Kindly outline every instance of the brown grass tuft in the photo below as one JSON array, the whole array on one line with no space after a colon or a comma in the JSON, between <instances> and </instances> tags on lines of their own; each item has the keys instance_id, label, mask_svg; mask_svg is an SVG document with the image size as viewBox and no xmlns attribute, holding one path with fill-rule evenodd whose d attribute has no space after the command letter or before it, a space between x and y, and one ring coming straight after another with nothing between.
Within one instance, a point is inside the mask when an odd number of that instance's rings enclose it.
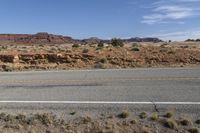
<instances>
[{"instance_id":1,"label":"brown grass tuft","mask_svg":"<svg viewBox=\"0 0 200 133\"><path fill-rule=\"evenodd\" d=\"M145 119L147 117L147 113L145 112L141 112L143 113L140 113L139 117L142 119Z\"/></svg>"},{"instance_id":2,"label":"brown grass tuft","mask_svg":"<svg viewBox=\"0 0 200 133\"><path fill-rule=\"evenodd\" d=\"M175 120L171 119L164 119L163 123L165 127L172 129L177 129L178 127L178 126Z\"/></svg>"},{"instance_id":3,"label":"brown grass tuft","mask_svg":"<svg viewBox=\"0 0 200 133\"><path fill-rule=\"evenodd\" d=\"M164 117L169 118L173 117L173 112L166 112L166 115L165 113Z\"/></svg>"},{"instance_id":4,"label":"brown grass tuft","mask_svg":"<svg viewBox=\"0 0 200 133\"><path fill-rule=\"evenodd\" d=\"M128 118L129 114L129 112L127 111L123 111L122 113L118 115L120 118Z\"/></svg>"}]
</instances>

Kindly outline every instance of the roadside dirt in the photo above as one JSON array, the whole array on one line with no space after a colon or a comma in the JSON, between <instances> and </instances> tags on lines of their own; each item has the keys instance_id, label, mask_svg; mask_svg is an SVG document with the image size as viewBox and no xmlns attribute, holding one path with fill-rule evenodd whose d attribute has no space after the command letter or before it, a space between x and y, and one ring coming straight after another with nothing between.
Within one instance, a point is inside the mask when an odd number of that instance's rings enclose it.
<instances>
[{"instance_id":1,"label":"roadside dirt","mask_svg":"<svg viewBox=\"0 0 200 133\"><path fill-rule=\"evenodd\" d=\"M96 45L84 45L72 46L72 44L53 45L47 44L49 45L0 45L0 71L12 71L35 70L49 70L56 69L60 70L71 69L96 69L119 68L124 68L147 67L182 67L189 66L200 67L200 44L176 43L167 44L163 43L154 44L152 43L130 43L132 44L127 44L123 47L114 47L107 45L103 47L99 47Z\"/></svg>"},{"instance_id":2,"label":"roadside dirt","mask_svg":"<svg viewBox=\"0 0 200 133\"><path fill-rule=\"evenodd\" d=\"M88 115L82 116L76 116L76 112L72 112L69 114L73 119L68 120L61 116L57 116L51 113L22 114L14 114L0 113L0 132L3 133L200 133L200 118L196 118L194 121L189 118L181 117L177 117L171 112L167 112L164 114L153 113L149 114L145 112L140 113L136 115L132 116L130 112L124 111L119 114L115 114L107 115L102 114L95 117L92 117Z\"/></svg>"}]
</instances>

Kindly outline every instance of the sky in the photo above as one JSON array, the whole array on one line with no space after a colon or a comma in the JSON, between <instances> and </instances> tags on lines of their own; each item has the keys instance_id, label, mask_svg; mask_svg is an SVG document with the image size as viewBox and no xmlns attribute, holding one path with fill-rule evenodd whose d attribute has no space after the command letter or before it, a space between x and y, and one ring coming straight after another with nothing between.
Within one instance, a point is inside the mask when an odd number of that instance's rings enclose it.
<instances>
[{"instance_id":1,"label":"sky","mask_svg":"<svg viewBox=\"0 0 200 133\"><path fill-rule=\"evenodd\" d=\"M93 37L96 37L104 39L109 39L115 37L119 38L142 37L158 37L164 40L184 40L190 38L197 39L195 38L200 38L200 0L0 0L0 33L34 34L38 32L47 32L53 34L59 34L72 37L78 39Z\"/></svg>"}]
</instances>

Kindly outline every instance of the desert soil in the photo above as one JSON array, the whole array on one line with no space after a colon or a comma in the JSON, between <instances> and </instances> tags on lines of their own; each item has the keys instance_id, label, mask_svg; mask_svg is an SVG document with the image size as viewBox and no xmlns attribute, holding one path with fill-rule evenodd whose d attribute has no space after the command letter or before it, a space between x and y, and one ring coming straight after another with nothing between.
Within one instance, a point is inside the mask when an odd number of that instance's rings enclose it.
<instances>
[{"instance_id":1,"label":"desert soil","mask_svg":"<svg viewBox=\"0 0 200 133\"><path fill-rule=\"evenodd\" d=\"M156 113L156 112L149 114L145 112L142 112L136 115L132 115L132 113L127 111L123 111L118 114L100 114L97 116L93 117L89 115L80 116L76 116L76 112L71 112L67 115L71 115L71 119L66 119L61 116L57 116L51 113L22 114L16 114L0 113L0 132L3 133L62 133L200 133L200 118L195 118L194 120L189 118L183 117L179 117L175 116L173 112L166 112L163 114Z\"/></svg>"}]
</instances>

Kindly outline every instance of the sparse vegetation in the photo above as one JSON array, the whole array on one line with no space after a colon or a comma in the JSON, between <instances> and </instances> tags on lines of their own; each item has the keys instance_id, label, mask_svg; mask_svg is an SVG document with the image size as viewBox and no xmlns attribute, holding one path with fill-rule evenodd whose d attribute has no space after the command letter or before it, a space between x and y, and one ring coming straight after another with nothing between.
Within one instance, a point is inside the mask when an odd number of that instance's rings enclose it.
<instances>
[{"instance_id":1,"label":"sparse vegetation","mask_svg":"<svg viewBox=\"0 0 200 133\"><path fill-rule=\"evenodd\" d=\"M101 48L105 47L104 46L104 43L101 41L100 41L97 46Z\"/></svg>"},{"instance_id":2,"label":"sparse vegetation","mask_svg":"<svg viewBox=\"0 0 200 133\"><path fill-rule=\"evenodd\" d=\"M187 42L199 42L200 40L200 39L195 39L197 40L193 39L188 39L184 41Z\"/></svg>"},{"instance_id":3,"label":"sparse vegetation","mask_svg":"<svg viewBox=\"0 0 200 133\"><path fill-rule=\"evenodd\" d=\"M147 118L147 113L145 112L141 112L139 116L142 120L143 119Z\"/></svg>"},{"instance_id":4,"label":"sparse vegetation","mask_svg":"<svg viewBox=\"0 0 200 133\"><path fill-rule=\"evenodd\" d=\"M96 43L93 48L87 45L79 47L78 42L72 46L68 44L58 45L49 45L43 44L42 47L33 44L29 45L6 45L7 49L0 51L0 71L12 71L35 70L49 70L56 69L60 70L67 69L72 69L99 68L103 69L110 68L123 68L146 67L160 67L171 66L175 67L193 66L199 66L200 62L199 60L200 56L199 52L200 52L199 46L195 44L185 45L180 44L180 46L169 45L165 47L160 46L161 42L158 46L143 45L141 41L137 47L138 43L132 44L125 44L125 47L120 47L114 48L110 45L108 46L109 48L96 47ZM61 65L55 65L55 63ZM187 48L182 49L187 46Z\"/></svg>"},{"instance_id":5,"label":"sparse vegetation","mask_svg":"<svg viewBox=\"0 0 200 133\"><path fill-rule=\"evenodd\" d=\"M140 49L136 47L132 48L132 51L140 51Z\"/></svg>"},{"instance_id":6,"label":"sparse vegetation","mask_svg":"<svg viewBox=\"0 0 200 133\"><path fill-rule=\"evenodd\" d=\"M151 120L156 121L159 119L158 113L153 113L150 118Z\"/></svg>"},{"instance_id":7,"label":"sparse vegetation","mask_svg":"<svg viewBox=\"0 0 200 133\"><path fill-rule=\"evenodd\" d=\"M107 59L105 58L101 58L100 61L102 63L107 63Z\"/></svg>"},{"instance_id":8,"label":"sparse vegetation","mask_svg":"<svg viewBox=\"0 0 200 133\"><path fill-rule=\"evenodd\" d=\"M127 111L123 111L122 113L118 115L120 118L127 118L129 116L129 112Z\"/></svg>"},{"instance_id":9,"label":"sparse vegetation","mask_svg":"<svg viewBox=\"0 0 200 133\"><path fill-rule=\"evenodd\" d=\"M192 122L189 120L185 118L185 119L180 120L180 124L184 126L187 126L191 124Z\"/></svg>"},{"instance_id":10,"label":"sparse vegetation","mask_svg":"<svg viewBox=\"0 0 200 133\"><path fill-rule=\"evenodd\" d=\"M70 115L75 115L76 113L77 112L74 111L70 112Z\"/></svg>"},{"instance_id":11,"label":"sparse vegetation","mask_svg":"<svg viewBox=\"0 0 200 133\"><path fill-rule=\"evenodd\" d=\"M173 116L173 112L166 112L166 115L165 113L164 117L169 118L171 118Z\"/></svg>"},{"instance_id":12,"label":"sparse vegetation","mask_svg":"<svg viewBox=\"0 0 200 133\"><path fill-rule=\"evenodd\" d=\"M81 46L78 44L73 44L72 46L73 48L77 48Z\"/></svg>"},{"instance_id":13,"label":"sparse vegetation","mask_svg":"<svg viewBox=\"0 0 200 133\"><path fill-rule=\"evenodd\" d=\"M95 68L100 69L108 69L110 67L106 64L102 63L97 63L95 66Z\"/></svg>"},{"instance_id":14,"label":"sparse vegetation","mask_svg":"<svg viewBox=\"0 0 200 133\"><path fill-rule=\"evenodd\" d=\"M123 43L120 39L114 38L111 40L111 45L115 47L123 47L125 45Z\"/></svg>"},{"instance_id":15,"label":"sparse vegetation","mask_svg":"<svg viewBox=\"0 0 200 133\"><path fill-rule=\"evenodd\" d=\"M94 115L96 116L82 114L84 116L76 115L69 119L64 117L66 115L74 115L75 111L68 113L61 117L59 117L51 113L46 113L26 114L14 114L0 113L0 131L5 132L26 132L30 133L45 132L67 132L76 133L80 132L89 133L111 132L126 133L132 132L131 133L137 132L138 133L152 133L156 132L165 131L172 133L176 133L180 131L183 132L196 133L200 133L199 127L190 127L193 125L188 123L187 127L182 127L179 122L188 119L183 119L175 120L171 118L170 119L160 118L159 120L152 122L151 120L147 119L138 120L133 118L127 110L125 110L115 117L116 115L115 113L109 114L102 113L102 115ZM156 116L157 112L151 114L151 116Z\"/></svg>"},{"instance_id":16,"label":"sparse vegetation","mask_svg":"<svg viewBox=\"0 0 200 133\"><path fill-rule=\"evenodd\" d=\"M89 49L83 49L82 53L88 53L89 51Z\"/></svg>"},{"instance_id":17,"label":"sparse vegetation","mask_svg":"<svg viewBox=\"0 0 200 133\"><path fill-rule=\"evenodd\" d=\"M168 128L173 129L177 129L178 127L178 126L175 120L171 119L164 119L164 126L166 126Z\"/></svg>"}]
</instances>

